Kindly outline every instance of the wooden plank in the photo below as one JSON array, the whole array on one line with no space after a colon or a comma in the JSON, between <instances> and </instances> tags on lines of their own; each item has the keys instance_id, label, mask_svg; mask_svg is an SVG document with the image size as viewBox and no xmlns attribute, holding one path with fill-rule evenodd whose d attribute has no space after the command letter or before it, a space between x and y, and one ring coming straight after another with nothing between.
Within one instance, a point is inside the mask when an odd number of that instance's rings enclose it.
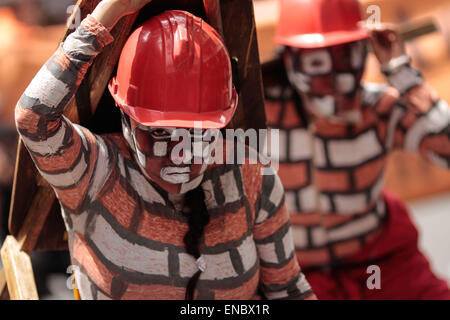
<instances>
[{"instance_id":1,"label":"wooden plank","mask_svg":"<svg viewBox=\"0 0 450 320\"><path fill-rule=\"evenodd\" d=\"M223 37L224 33L223 32L223 23L221 13L221 9L220 0L203 0L204 4L206 16L206 21L213 27L217 30L219 34Z\"/></svg>"},{"instance_id":2,"label":"wooden plank","mask_svg":"<svg viewBox=\"0 0 450 320\"><path fill-rule=\"evenodd\" d=\"M19 141L16 160L16 164L13 184L11 202L9 217L9 230L12 235L17 236L20 230L21 224L25 219L26 215L38 188L36 181L37 170L27 150L20 139Z\"/></svg>"},{"instance_id":3,"label":"wooden plank","mask_svg":"<svg viewBox=\"0 0 450 320\"><path fill-rule=\"evenodd\" d=\"M0 272L0 300L8 300L9 298L9 292L8 294L6 279L4 269L1 269Z\"/></svg>"},{"instance_id":4,"label":"wooden plank","mask_svg":"<svg viewBox=\"0 0 450 320\"><path fill-rule=\"evenodd\" d=\"M35 251L47 251L50 249L54 251L59 250L67 250L68 246L67 239L68 241L68 236L63 219L62 220L60 205L58 201L54 201L53 206L50 210L50 212L46 219L42 228L39 236L34 248ZM51 244L51 247L48 246Z\"/></svg>"},{"instance_id":5,"label":"wooden plank","mask_svg":"<svg viewBox=\"0 0 450 320\"><path fill-rule=\"evenodd\" d=\"M34 250L35 247L44 225L56 198L54 192L49 192L51 189L45 181L43 181L41 186L34 198L21 229L20 230L17 239L21 250L30 253Z\"/></svg>"},{"instance_id":6,"label":"wooden plank","mask_svg":"<svg viewBox=\"0 0 450 320\"><path fill-rule=\"evenodd\" d=\"M253 0L228 0L220 2L223 25L224 40L230 53L231 57L237 59L237 81L240 91L238 108L232 121L230 127L247 129L251 128L258 129L266 128L266 121L264 109L264 99L257 38L253 4Z\"/></svg>"},{"instance_id":7,"label":"wooden plank","mask_svg":"<svg viewBox=\"0 0 450 320\"><path fill-rule=\"evenodd\" d=\"M27 253L20 250L20 245L13 236L8 236L5 241L1 249L1 256L4 267L4 274L7 284L9 293L11 300L39 300L30 258Z\"/></svg>"}]
</instances>

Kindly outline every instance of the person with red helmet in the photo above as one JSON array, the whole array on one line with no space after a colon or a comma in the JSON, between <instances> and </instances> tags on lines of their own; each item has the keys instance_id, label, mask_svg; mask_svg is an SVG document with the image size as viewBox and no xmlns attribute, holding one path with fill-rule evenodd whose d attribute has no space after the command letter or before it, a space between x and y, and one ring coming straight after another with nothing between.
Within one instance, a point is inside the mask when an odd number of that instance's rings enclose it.
<instances>
[{"instance_id":1,"label":"person with red helmet","mask_svg":"<svg viewBox=\"0 0 450 320\"><path fill-rule=\"evenodd\" d=\"M450 109L425 82L420 73L412 67L399 33L386 25L378 24L363 26L358 0L280 0L281 10L275 40L283 48L279 59L264 67L266 110L269 127L280 129L279 174L286 191L286 205L291 215L293 235L299 262L319 299L450 299L450 292L447 284L434 275L427 260L418 249L417 231L408 215L406 208L396 197L383 191L384 170L388 154L397 148L419 153L432 163L448 169L450 164ZM367 54L367 46L369 39L390 85L361 83Z\"/></svg>"},{"instance_id":2,"label":"person with red helmet","mask_svg":"<svg viewBox=\"0 0 450 320\"><path fill-rule=\"evenodd\" d=\"M233 86L231 62L224 43L216 31L202 20L185 11L166 11L148 20L133 32L123 48L116 75L109 84L109 89L122 114L123 133L99 135L72 123L62 115L94 59L113 39L109 31L121 16L137 11L152 0L102 0L95 9L65 41L35 77L16 106L16 123L22 139L41 174L53 187L59 200L69 237L69 245L77 286L83 299L247 299L256 298L281 299L311 299L315 298L296 260L287 212L283 202L284 191L277 175L262 175L263 164L209 164L205 161L191 163L192 158L201 158L204 150L189 152L189 148L179 148L182 143L195 144L189 134L187 141L173 138L186 132L204 136L209 130L223 128L229 123L237 107L237 96ZM211 144L220 144L221 140L214 140Z\"/></svg>"}]
</instances>

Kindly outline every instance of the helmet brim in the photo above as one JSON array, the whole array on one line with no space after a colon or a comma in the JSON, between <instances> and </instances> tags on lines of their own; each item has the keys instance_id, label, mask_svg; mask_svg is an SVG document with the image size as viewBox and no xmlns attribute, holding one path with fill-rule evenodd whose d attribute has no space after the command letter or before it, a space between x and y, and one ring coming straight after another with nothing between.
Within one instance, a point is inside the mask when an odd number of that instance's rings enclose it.
<instances>
[{"instance_id":1,"label":"helmet brim","mask_svg":"<svg viewBox=\"0 0 450 320\"><path fill-rule=\"evenodd\" d=\"M220 129L225 127L232 119L237 108L238 98L236 91L233 88L233 94L231 103L229 108L219 111L198 113L184 112L163 112L140 107L130 106L123 104L116 100L116 105L120 108L135 121L144 126L157 127L197 128L208 129Z\"/></svg>"},{"instance_id":2,"label":"helmet brim","mask_svg":"<svg viewBox=\"0 0 450 320\"><path fill-rule=\"evenodd\" d=\"M352 31L338 31L326 33L321 33L307 34L297 35L286 37L276 37L275 42L281 45L293 47L298 48L308 49L321 48L338 45L365 39L369 38L369 32L364 29L357 29Z\"/></svg>"}]
</instances>

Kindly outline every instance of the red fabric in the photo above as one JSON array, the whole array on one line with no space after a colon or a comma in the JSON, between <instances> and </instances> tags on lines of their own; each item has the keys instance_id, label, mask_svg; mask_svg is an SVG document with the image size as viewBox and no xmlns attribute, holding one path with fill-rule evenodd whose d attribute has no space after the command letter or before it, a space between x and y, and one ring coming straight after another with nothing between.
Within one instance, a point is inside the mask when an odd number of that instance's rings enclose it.
<instances>
[{"instance_id":1,"label":"red fabric","mask_svg":"<svg viewBox=\"0 0 450 320\"><path fill-rule=\"evenodd\" d=\"M447 283L434 275L426 258L418 249L418 234L403 203L390 194L384 193L384 197L388 210L388 218L382 234L377 240L365 246L363 250L344 262L342 266L326 271L305 271L306 276L319 299L334 300L349 299L354 300L405 299L450 300L450 290ZM369 265L379 265L381 272L381 289L368 290L366 281L373 274L366 271Z\"/></svg>"}]
</instances>

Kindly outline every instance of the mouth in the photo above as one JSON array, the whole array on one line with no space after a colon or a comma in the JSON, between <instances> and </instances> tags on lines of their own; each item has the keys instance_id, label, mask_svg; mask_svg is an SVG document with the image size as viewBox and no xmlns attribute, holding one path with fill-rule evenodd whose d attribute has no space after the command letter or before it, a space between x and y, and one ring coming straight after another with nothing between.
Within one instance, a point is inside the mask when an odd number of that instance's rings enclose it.
<instances>
[{"instance_id":1,"label":"mouth","mask_svg":"<svg viewBox=\"0 0 450 320\"><path fill-rule=\"evenodd\" d=\"M163 173L167 175L180 174L184 174L192 172L190 171L192 170L188 167L163 167L161 171L161 173Z\"/></svg>"},{"instance_id":2,"label":"mouth","mask_svg":"<svg viewBox=\"0 0 450 320\"><path fill-rule=\"evenodd\" d=\"M174 184L179 184L188 182L190 179L190 173L191 171L189 167L165 167L161 169L160 177L165 181Z\"/></svg>"}]
</instances>

